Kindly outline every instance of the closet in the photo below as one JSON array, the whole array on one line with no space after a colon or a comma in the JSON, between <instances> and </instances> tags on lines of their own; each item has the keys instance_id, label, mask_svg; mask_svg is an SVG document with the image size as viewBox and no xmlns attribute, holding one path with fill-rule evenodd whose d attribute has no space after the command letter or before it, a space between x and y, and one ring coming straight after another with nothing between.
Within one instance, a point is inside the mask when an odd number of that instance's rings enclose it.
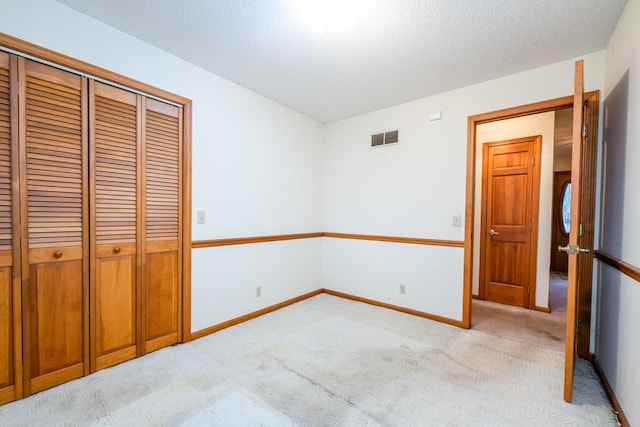
<instances>
[{"instance_id":1,"label":"closet","mask_svg":"<svg viewBox=\"0 0 640 427\"><path fill-rule=\"evenodd\" d=\"M0 404L19 398L181 341L182 313L182 108L28 59L0 51Z\"/></svg>"}]
</instances>

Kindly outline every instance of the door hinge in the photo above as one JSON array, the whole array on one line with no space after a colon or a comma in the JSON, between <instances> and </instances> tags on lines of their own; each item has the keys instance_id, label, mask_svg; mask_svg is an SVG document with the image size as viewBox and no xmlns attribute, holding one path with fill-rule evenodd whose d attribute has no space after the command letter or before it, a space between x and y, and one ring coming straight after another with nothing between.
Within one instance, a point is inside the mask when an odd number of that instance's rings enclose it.
<instances>
[{"instance_id":1,"label":"door hinge","mask_svg":"<svg viewBox=\"0 0 640 427\"><path fill-rule=\"evenodd\" d=\"M527 290L527 294L530 294L530 285L528 285Z\"/></svg>"},{"instance_id":2,"label":"door hinge","mask_svg":"<svg viewBox=\"0 0 640 427\"><path fill-rule=\"evenodd\" d=\"M588 126L586 125L583 126L582 137L585 138L588 136Z\"/></svg>"},{"instance_id":3,"label":"door hinge","mask_svg":"<svg viewBox=\"0 0 640 427\"><path fill-rule=\"evenodd\" d=\"M576 323L576 334L577 336L580 332L581 321L579 320L577 320Z\"/></svg>"},{"instance_id":4,"label":"door hinge","mask_svg":"<svg viewBox=\"0 0 640 427\"><path fill-rule=\"evenodd\" d=\"M532 165L535 166L535 156L532 156Z\"/></svg>"},{"instance_id":5,"label":"door hinge","mask_svg":"<svg viewBox=\"0 0 640 427\"><path fill-rule=\"evenodd\" d=\"M585 235L584 224L579 224L579 229L578 233L580 237L583 237Z\"/></svg>"},{"instance_id":6,"label":"door hinge","mask_svg":"<svg viewBox=\"0 0 640 427\"><path fill-rule=\"evenodd\" d=\"M530 221L530 232L532 229L532 221Z\"/></svg>"}]
</instances>

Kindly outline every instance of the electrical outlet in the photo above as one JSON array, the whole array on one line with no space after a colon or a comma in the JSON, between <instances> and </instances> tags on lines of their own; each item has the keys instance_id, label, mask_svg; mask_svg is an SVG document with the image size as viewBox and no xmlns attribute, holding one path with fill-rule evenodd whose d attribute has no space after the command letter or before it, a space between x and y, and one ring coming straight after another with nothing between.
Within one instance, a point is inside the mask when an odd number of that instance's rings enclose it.
<instances>
[{"instance_id":1,"label":"electrical outlet","mask_svg":"<svg viewBox=\"0 0 640 427\"><path fill-rule=\"evenodd\" d=\"M261 296L261 286L257 286L259 287L256 287L256 298L262 297Z\"/></svg>"},{"instance_id":2,"label":"electrical outlet","mask_svg":"<svg viewBox=\"0 0 640 427\"><path fill-rule=\"evenodd\" d=\"M402 295L406 295L406 285L404 284L400 284L399 289L400 294Z\"/></svg>"},{"instance_id":3,"label":"electrical outlet","mask_svg":"<svg viewBox=\"0 0 640 427\"><path fill-rule=\"evenodd\" d=\"M206 212L204 211L198 211L197 214L197 224L205 224L206 222Z\"/></svg>"}]
</instances>

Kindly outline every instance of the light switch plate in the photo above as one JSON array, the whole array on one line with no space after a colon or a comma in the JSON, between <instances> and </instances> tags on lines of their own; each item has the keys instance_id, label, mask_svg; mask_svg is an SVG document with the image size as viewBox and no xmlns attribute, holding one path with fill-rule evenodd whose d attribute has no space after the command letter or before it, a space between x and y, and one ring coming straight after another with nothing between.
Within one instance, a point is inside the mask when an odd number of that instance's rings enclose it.
<instances>
[{"instance_id":1,"label":"light switch plate","mask_svg":"<svg viewBox=\"0 0 640 427\"><path fill-rule=\"evenodd\" d=\"M197 224L205 224L206 222L206 212L204 211L198 211L197 214Z\"/></svg>"},{"instance_id":2,"label":"light switch plate","mask_svg":"<svg viewBox=\"0 0 640 427\"><path fill-rule=\"evenodd\" d=\"M453 220L452 225L458 227L462 226L461 225L461 215L458 214L453 216Z\"/></svg>"}]
</instances>

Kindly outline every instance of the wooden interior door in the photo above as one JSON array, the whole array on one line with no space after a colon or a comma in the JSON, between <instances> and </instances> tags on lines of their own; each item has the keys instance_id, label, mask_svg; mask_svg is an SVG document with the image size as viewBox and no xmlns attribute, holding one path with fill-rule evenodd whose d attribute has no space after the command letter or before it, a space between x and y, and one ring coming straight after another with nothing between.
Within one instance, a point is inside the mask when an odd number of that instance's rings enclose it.
<instances>
[{"instance_id":1,"label":"wooden interior door","mask_svg":"<svg viewBox=\"0 0 640 427\"><path fill-rule=\"evenodd\" d=\"M551 258L550 266L551 271L567 273L568 269L568 259L567 254L557 250L558 246L566 246L568 243L568 233L565 228L564 224L562 220L563 216L563 201L565 192L571 181L571 171L554 172L552 218Z\"/></svg>"},{"instance_id":2,"label":"wooden interior door","mask_svg":"<svg viewBox=\"0 0 640 427\"><path fill-rule=\"evenodd\" d=\"M91 371L93 372L136 357L138 353L138 342L140 323L138 301L139 290L138 269L138 226L140 222L141 202L139 194L140 170L141 121L140 96L130 92L100 83L90 81L90 142L91 226L92 246L90 282L91 290Z\"/></svg>"},{"instance_id":3,"label":"wooden interior door","mask_svg":"<svg viewBox=\"0 0 640 427\"><path fill-rule=\"evenodd\" d=\"M487 300L524 307L535 305L535 274L536 258L534 224L537 226L539 163L534 160L539 157L541 137L537 136L484 144L483 149L483 198L481 252L481 269L480 273L482 293Z\"/></svg>"},{"instance_id":4,"label":"wooden interior door","mask_svg":"<svg viewBox=\"0 0 640 427\"><path fill-rule=\"evenodd\" d=\"M25 118L20 124L21 178L22 272L24 323L24 390L27 395L83 375L88 373L88 240L87 151L87 83L85 78L21 58L19 62L21 70L20 91L20 116Z\"/></svg>"},{"instance_id":5,"label":"wooden interior door","mask_svg":"<svg viewBox=\"0 0 640 427\"><path fill-rule=\"evenodd\" d=\"M572 158L572 169L571 173L572 189L571 212L569 240L569 245L564 249L568 254L568 275L565 362L564 399L568 402L572 402L575 354L576 350L576 325L577 291L579 280L579 271L581 259L578 255L588 252L593 248L580 248L580 232L581 211L583 207L582 201L583 153L582 147L584 140L583 135L584 113L584 103L583 60L576 62L575 69L573 127Z\"/></svg>"},{"instance_id":6,"label":"wooden interior door","mask_svg":"<svg viewBox=\"0 0 640 427\"><path fill-rule=\"evenodd\" d=\"M0 51L0 405L19 398L22 394L22 364L20 284L19 220L18 211L19 196L18 185L11 185L18 182L18 154L16 124L17 120L17 57Z\"/></svg>"},{"instance_id":7,"label":"wooden interior door","mask_svg":"<svg viewBox=\"0 0 640 427\"><path fill-rule=\"evenodd\" d=\"M150 99L144 99L143 155L145 196L143 202L143 209L145 213L144 240L144 261L143 284L144 306L143 313L144 349L145 353L176 343L181 339L181 323L182 231L182 170L182 111L177 107Z\"/></svg>"}]
</instances>

